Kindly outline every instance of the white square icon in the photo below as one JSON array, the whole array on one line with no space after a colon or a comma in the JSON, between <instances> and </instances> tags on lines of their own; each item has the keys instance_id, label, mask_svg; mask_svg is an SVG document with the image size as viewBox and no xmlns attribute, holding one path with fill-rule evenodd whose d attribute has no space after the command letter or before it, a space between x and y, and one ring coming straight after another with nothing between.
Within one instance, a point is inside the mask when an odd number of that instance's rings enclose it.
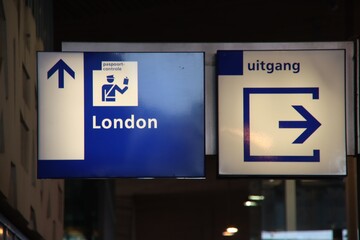
<instances>
[{"instance_id":1,"label":"white square icon","mask_svg":"<svg viewBox=\"0 0 360 240\"><path fill-rule=\"evenodd\" d=\"M93 106L138 106L138 73L137 62L126 62L122 61L110 62L106 62L102 61L102 70L93 70Z\"/></svg>"}]
</instances>

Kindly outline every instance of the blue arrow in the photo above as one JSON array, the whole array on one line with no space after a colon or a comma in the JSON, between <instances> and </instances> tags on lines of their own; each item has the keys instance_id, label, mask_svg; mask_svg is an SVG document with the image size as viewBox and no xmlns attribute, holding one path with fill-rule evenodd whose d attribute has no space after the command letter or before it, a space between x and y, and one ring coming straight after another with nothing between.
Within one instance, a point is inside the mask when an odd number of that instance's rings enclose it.
<instances>
[{"instance_id":1,"label":"blue arrow","mask_svg":"<svg viewBox=\"0 0 360 240\"><path fill-rule=\"evenodd\" d=\"M48 80L57 70L58 72L58 88L64 88L64 74L65 70L74 80L75 78L75 72L61 59L47 72L47 76Z\"/></svg>"},{"instance_id":2,"label":"blue arrow","mask_svg":"<svg viewBox=\"0 0 360 240\"><path fill-rule=\"evenodd\" d=\"M310 114L303 106L295 105L294 104L293 108L304 117L305 121L279 121L279 128L305 128L305 131L292 143L300 144L304 143L321 125L322 124Z\"/></svg>"}]
</instances>

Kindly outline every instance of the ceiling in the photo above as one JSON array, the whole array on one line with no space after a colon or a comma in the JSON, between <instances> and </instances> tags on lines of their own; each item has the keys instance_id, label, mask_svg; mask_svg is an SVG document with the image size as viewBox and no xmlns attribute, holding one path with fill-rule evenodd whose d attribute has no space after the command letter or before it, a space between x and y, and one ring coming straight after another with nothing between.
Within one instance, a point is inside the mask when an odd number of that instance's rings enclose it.
<instances>
[{"instance_id":1,"label":"ceiling","mask_svg":"<svg viewBox=\"0 0 360 240\"><path fill-rule=\"evenodd\" d=\"M84 1L62 0L54 0L54 22L55 50L60 50L61 41L114 42L247 42L295 41L344 40L353 36L355 6L356 0L308 0L298 1L276 0L224 0L220 1L210 0L195 0L191 1L177 0L90 0Z\"/></svg>"}]
</instances>

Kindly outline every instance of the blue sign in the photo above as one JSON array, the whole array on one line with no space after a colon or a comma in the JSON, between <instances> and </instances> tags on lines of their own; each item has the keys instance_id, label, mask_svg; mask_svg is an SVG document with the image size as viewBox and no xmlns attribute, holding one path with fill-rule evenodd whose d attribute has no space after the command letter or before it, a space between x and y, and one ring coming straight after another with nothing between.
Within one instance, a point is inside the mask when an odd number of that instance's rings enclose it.
<instances>
[{"instance_id":1,"label":"blue sign","mask_svg":"<svg viewBox=\"0 0 360 240\"><path fill-rule=\"evenodd\" d=\"M204 135L204 53L198 53L72 53L53 53L39 52L38 57L39 131L38 178L149 177L203 177L205 152Z\"/></svg>"}]
</instances>

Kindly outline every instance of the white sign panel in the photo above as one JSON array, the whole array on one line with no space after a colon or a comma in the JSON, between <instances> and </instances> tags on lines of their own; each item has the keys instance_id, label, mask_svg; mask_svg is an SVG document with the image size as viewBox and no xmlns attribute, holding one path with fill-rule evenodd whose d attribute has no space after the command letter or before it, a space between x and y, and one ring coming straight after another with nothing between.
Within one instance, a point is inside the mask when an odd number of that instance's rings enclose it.
<instances>
[{"instance_id":1,"label":"white sign panel","mask_svg":"<svg viewBox=\"0 0 360 240\"><path fill-rule=\"evenodd\" d=\"M345 91L346 53L345 49L322 50L316 50L222 51L217 52L219 111L219 175L274 175L278 176L295 175L327 176L334 175L346 175L346 136Z\"/></svg>"},{"instance_id":2,"label":"white sign panel","mask_svg":"<svg viewBox=\"0 0 360 240\"><path fill-rule=\"evenodd\" d=\"M43 70L38 71L38 79L47 79L40 83L39 92L39 113L45 112L49 114L39 116L39 147L39 159L45 159L84 160L84 143L83 139L84 133L82 126L84 122L84 96L83 65L83 53L63 53L60 60L57 53L48 53L43 57L38 59L38 64ZM51 98L51 104L48 103Z\"/></svg>"}]
</instances>

